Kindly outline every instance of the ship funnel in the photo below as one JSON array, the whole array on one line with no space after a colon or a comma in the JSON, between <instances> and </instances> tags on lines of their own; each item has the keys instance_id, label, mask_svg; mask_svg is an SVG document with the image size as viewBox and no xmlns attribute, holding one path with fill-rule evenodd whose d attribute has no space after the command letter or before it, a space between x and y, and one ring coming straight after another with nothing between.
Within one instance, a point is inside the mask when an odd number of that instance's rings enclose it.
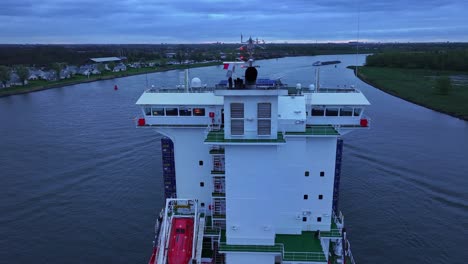
<instances>
[{"instance_id":1,"label":"ship funnel","mask_svg":"<svg viewBox=\"0 0 468 264\"><path fill-rule=\"evenodd\" d=\"M256 86L256 82L258 73L255 67L248 67L246 71L245 72L245 76L246 88L254 89Z\"/></svg>"}]
</instances>

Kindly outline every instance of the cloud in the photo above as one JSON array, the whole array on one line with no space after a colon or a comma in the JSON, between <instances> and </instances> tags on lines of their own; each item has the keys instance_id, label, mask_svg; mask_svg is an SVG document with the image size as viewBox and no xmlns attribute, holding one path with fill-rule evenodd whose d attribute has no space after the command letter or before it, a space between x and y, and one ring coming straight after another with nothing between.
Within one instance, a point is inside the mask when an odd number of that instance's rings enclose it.
<instances>
[{"instance_id":1,"label":"cloud","mask_svg":"<svg viewBox=\"0 0 468 264\"><path fill-rule=\"evenodd\" d=\"M468 2L463 0L447 0L442 3L438 0L428 0L411 2L404 0L357 0L353 1L335 0L321 0L315 1L305 0L271 1L261 0L240 1L210 0L191 1L185 0L123 0L117 1L103 0L99 1L91 0L74 1L70 0L2 0L0 4L0 43L150 43L173 42L192 43L214 41L232 42L238 40L240 34L258 36L268 41L288 40L289 42L300 41L348 40L356 39L359 18L361 38L378 41L430 41L434 38L453 41L468 41L467 19L463 11L468 9Z\"/></svg>"}]
</instances>

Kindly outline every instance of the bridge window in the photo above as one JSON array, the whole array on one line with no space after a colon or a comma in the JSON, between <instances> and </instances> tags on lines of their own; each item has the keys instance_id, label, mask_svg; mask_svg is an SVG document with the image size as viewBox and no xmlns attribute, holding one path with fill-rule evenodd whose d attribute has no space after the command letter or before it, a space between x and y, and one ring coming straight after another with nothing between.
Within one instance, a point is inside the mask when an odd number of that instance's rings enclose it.
<instances>
[{"instance_id":1,"label":"bridge window","mask_svg":"<svg viewBox=\"0 0 468 264\"><path fill-rule=\"evenodd\" d=\"M320 107L314 107L313 109L312 107L311 115L314 116L324 116L324 109Z\"/></svg>"},{"instance_id":2,"label":"bridge window","mask_svg":"<svg viewBox=\"0 0 468 264\"><path fill-rule=\"evenodd\" d=\"M152 108L152 112L153 116L163 116L165 115L164 108Z\"/></svg>"},{"instance_id":3,"label":"bridge window","mask_svg":"<svg viewBox=\"0 0 468 264\"><path fill-rule=\"evenodd\" d=\"M145 109L144 107L145 115L147 116L151 116L151 112L152 112L150 107L146 107Z\"/></svg>"},{"instance_id":4,"label":"bridge window","mask_svg":"<svg viewBox=\"0 0 468 264\"><path fill-rule=\"evenodd\" d=\"M361 115L362 109L360 108L354 108L354 116L360 116Z\"/></svg>"},{"instance_id":5,"label":"bridge window","mask_svg":"<svg viewBox=\"0 0 468 264\"><path fill-rule=\"evenodd\" d=\"M192 114L192 110L191 108L181 107L179 109L179 116L191 116Z\"/></svg>"},{"instance_id":6,"label":"bridge window","mask_svg":"<svg viewBox=\"0 0 468 264\"><path fill-rule=\"evenodd\" d=\"M176 108L167 108L165 109L166 111L166 115L169 116L178 116L178 109Z\"/></svg>"},{"instance_id":7,"label":"bridge window","mask_svg":"<svg viewBox=\"0 0 468 264\"><path fill-rule=\"evenodd\" d=\"M338 116L339 109L337 108L326 108L326 116Z\"/></svg>"},{"instance_id":8,"label":"bridge window","mask_svg":"<svg viewBox=\"0 0 468 264\"><path fill-rule=\"evenodd\" d=\"M196 116L205 116L205 108L194 108L193 111L193 115Z\"/></svg>"},{"instance_id":9,"label":"bridge window","mask_svg":"<svg viewBox=\"0 0 468 264\"><path fill-rule=\"evenodd\" d=\"M352 116L353 114L353 108L347 107L343 107L345 108L341 108L340 111L340 116Z\"/></svg>"}]
</instances>

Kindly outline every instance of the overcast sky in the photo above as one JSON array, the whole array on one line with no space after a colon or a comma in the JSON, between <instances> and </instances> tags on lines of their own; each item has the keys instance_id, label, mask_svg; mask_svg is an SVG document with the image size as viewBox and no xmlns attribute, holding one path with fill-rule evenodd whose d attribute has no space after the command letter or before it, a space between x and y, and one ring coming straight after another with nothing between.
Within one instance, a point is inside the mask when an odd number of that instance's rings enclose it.
<instances>
[{"instance_id":1,"label":"overcast sky","mask_svg":"<svg viewBox=\"0 0 468 264\"><path fill-rule=\"evenodd\" d=\"M238 42L242 32L244 36L254 36L269 42L301 42L354 41L358 38L358 19L360 23L360 41L400 42L468 41L468 0L281 0L252 0L248 1L222 0L83 0L0 0L0 43L181 43Z\"/></svg>"}]
</instances>

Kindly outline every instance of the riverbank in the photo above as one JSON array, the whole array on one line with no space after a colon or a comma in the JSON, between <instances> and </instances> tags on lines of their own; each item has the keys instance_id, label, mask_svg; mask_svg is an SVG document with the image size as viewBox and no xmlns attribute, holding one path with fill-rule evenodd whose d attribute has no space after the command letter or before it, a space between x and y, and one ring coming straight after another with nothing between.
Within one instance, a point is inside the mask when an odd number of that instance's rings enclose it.
<instances>
[{"instance_id":1,"label":"riverbank","mask_svg":"<svg viewBox=\"0 0 468 264\"><path fill-rule=\"evenodd\" d=\"M358 68L358 77L363 81L387 93L427 108L459 118L468 121L468 74L464 72L444 71L439 71L420 69L410 69L390 68L362 66ZM443 95L434 90L436 78L440 76L449 76L452 80L452 88L447 95ZM349 66L349 68L354 70L354 66Z\"/></svg>"},{"instance_id":2,"label":"riverbank","mask_svg":"<svg viewBox=\"0 0 468 264\"><path fill-rule=\"evenodd\" d=\"M87 76L77 75L71 78L57 81L43 81L45 80L30 81L27 85L21 86L16 86L8 88L4 88L0 89L0 97L27 93L40 91L54 88L58 88L66 86L78 84L112 79L144 74L150 73L167 71L172 70L178 70L190 68L206 67L209 66L221 65L221 62L213 62L209 63L199 63L187 65L171 65L160 67L154 68L150 68L130 69L126 71L120 72L106 72L102 74L98 75L92 75L88 77Z\"/></svg>"}]
</instances>

